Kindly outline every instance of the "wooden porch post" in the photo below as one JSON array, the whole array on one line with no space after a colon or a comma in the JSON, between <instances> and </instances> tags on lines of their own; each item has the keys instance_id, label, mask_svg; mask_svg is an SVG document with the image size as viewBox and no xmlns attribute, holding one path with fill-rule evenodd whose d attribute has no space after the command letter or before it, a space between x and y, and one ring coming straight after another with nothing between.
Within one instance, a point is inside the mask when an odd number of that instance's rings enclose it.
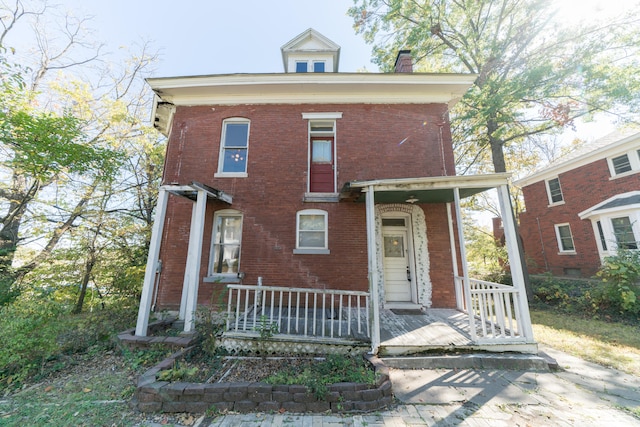
<instances>
[{"instance_id":1,"label":"wooden porch post","mask_svg":"<svg viewBox=\"0 0 640 427\"><path fill-rule=\"evenodd\" d=\"M187 260L187 268L185 270L185 281L188 285L185 312L184 332L190 332L194 329L195 312L197 304L202 248L204 228L204 222L206 210L207 195L204 190L198 190L196 202L193 207L195 212L194 219L191 224Z\"/></svg>"},{"instance_id":2,"label":"wooden porch post","mask_svg":"<svg viewBox=\"0 0 640 427\"><path fill-rule=\"evenodd\" d=\"M368 254L368 266L369 284L372 312L371 343L371 353L375 355L378 351L380 344L380 326L378 278L377 271L378 271L376 251L375 218L375 204L374 185L369 185L367 189L366 202L366 216L367 232Z\"/></svg>"},{"instance_id":3,"label":"wooden porch post","mask_svg":"<svg viewBox=\"0 0 640 427\"><path fill-rule=\"evenodd\" d=\"M190 286L190 276L189 272L193 271L196 267L192 265L195 261L195 257L191 256L190 246L189 249L185 267L185 272L183 280L183 286L179 314L179 320L185 320L186 318L187 304ZM196 208L196 202L193 202L192 207L192 211L190 227L190 240L194 232L193 228L196 223L197 219L196 218L198 210Z\"/></svg>"},{"instance_id":4,"label":"wooden porch post","mask_svg":"<svg viewBox=\"0 0 640 427\"><path fill-rule=\"evenodd\" d=\"M450 239L450 247L452 258L452 266L454 277L455 288L456 294L456 307L460 310L464 310L465 303L464 302L464 293L463 289L459 289L456 278L459 274L458 268L457 253L455 242L455 237L453 223L453 215L451 207L451 202L446 204L447 209L448 227Z\"/></svg>"},{"instance_id":5,"label":"wooden porch post","mask_svg":"<svg viewBox=\"0 0 640 427\"><path fill-rule=\"evenodd\" d=\"M158 198L152 232L141 297L135 333L136 336L146 336L153 295L160 248L168 200L168 192L161 186L159 190Z\"/></svg>"},{"instance_id":6,"label":"wooden porch post","mask_svg":"<svg viewBox=\"0 0 640 427\"><path fill-rule=\"evenodd\" d=\"M476 341L477 337L475 326L475 321L472 303L471 292L465 244L464 237L461 211L460 206L460 200L459 187L454 187L454 199L458 233L462 266L464 296L466 307L466 311L469 317L470 327L470 333L472 341Z\"/></svg>"},{"instance_id":7,"label":"wooden porch post","mask_svg":"<svg viewBox=\"0 0 640 427\"><path fill-rule=\"evenodd\" d=\"M518 297L517 302L521 318L522 325L517 325L521 330L523 336L530 341L534 340L525 286L524 272L522 267L517 235L510 201L510 197L507 185L505 184L497 187L498 197L503 224L505 237L505 241L511 273L513 285L516 288Z\"/></svg>"}]
</instances>

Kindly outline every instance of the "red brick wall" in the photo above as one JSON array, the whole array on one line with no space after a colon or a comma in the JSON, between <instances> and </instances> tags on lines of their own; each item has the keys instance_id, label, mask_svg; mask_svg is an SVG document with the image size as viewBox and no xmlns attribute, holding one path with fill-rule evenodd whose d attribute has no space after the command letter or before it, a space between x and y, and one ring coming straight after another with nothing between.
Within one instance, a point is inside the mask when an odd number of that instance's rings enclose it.
<instances>
[{"instance_id":1,"label":"red brick wall","mask_svg":"<svg viewBox=\"0 0 640 427\"><path fill-rule=\"evenodd\" d=\"M308 121L302 118L302 112L343 112L342 118L337 120L336 133L338 189L351 180L452 175L454 164L446 106L438 104L424 105L263 105L179 107L175 113L172 133L168 145L163 183L187 184L196 181L224 191L233 197L233 208L242 212L244 216L240 270L246 273L244 283L254 284L260 275L266 285L304 287L316 286L343 289L366 290L368 285L365 205L352 202L326 203L304 203L303 197L307 186ZM160 307L172 309L179 307L191 215L191 202L171 195L168 209L160 257L163 262L158 302ZM426 209L434 302L448 307L455 305L448 232L446 225L446 206L429 204ZM223 119L242 116L251 120L249 141L247 178L216 178ZM296 235L296 212L305 209L322 209L328 213L330 255L294 255ZM221 202L210 201L207 206L201 277L207 274L214 211L230 207ZM221 285L200 283L201 302L206 302Z\"/></svg>"},{"instance_id":2,"label":"red brick wall","mask_svg":"<svg viewBox=\"0 0 640 427\"><path fill-rule=\"evenodd\" d=\"M520 227L531 273L541 273L548 271L555 275L563 275L566 268L580 269L582 277L589 277L599 269L600 261L595 238L590 220L582 220L578 217L579 213L617 194L640 189L640 173L616 179L611 179L606 159L602 159L559 175L560 182L565 203L549 207L545 181L540 181L522 188L527 211L520 216ZM559 254L554 224L570 223L576 254ZM544 255L542 250L544 244Z\"/></svg>"}]
</instances>

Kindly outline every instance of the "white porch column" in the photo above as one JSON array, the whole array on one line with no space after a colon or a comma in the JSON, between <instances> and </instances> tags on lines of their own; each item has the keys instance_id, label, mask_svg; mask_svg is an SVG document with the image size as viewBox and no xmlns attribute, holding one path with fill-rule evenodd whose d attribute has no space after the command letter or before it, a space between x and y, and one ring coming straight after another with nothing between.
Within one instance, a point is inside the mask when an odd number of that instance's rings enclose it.
<instances>
[{"instance_id":1,"label":"white porch column","mask_svg":"<svg viewBox=\"0 0 640 427\"><path fill-rule=\"evenodd\" d=\"M193 207L194 213L190 229L189 243L187 259L187 268L185 270L185 283L188 283L188 289L184 314L184 332L190 332L194 329L195 311L197 306L197 302L199 282L199 276L201 261L203 236L204 232L204 222L206 210L207 195L204 190L198 190L197 195L197 200ZM181 306L181 312L183 311Z\"/></svg>"},{"instance_id":2,"label":"white porch column","mask_svg":"<svg viewBox=\"0 0 640 427\"><path fill-rule=\"evenodd\" d=\"M465 305L464 300L464 290L458 286L458 282L455 277L459 276L458 266L457 253L455 242L455 237L453 223L453 215L451 207L451 203L447 203L446 206L447 209L448 227L450 239L450 247L452 258L452 266L454 277L455 288L456 294L456 307L460 310L464 310Z\"/></svg>"},{"instance_id":3,"label":"white porch column","mask_svg":"<svg viewBox=\"0 0 640 427\"><path fill-rule=\"evenodd\" d=\"M187 256L185 268L185 272L183 280L183 286L179 314L179 319L184 321L186 317L187 305L187 301L189 293L190 285L190 276L189 272L194 271L195 266L193 264L195 261L195 257L189 255L193 254L192 253L189 246L189 250ZM190 226L190 240L194 232L198 231L193 229L196 224L197 219L196 218L198 210L196 208L196 202L193 202L192 207L192 212ZM191 239L190 242L191 245Z\"/></svg>"},{"instance_id":4,"label":"white porch column","mask_svg":"<svg viewBox=\"0 0 640 427\"><path fill-rule=\"evenodd\" d=\"M475 326L475 320L473 310L470 285L465 243L464 238L461 209L460 208L460 200L459 187L454 187L454 199L458 233L462 265L463 282L466 311L469 317L471 338L474 342L477 338Z\"/></svg>"},{"instance_id":5,"label":"white porch column","mask_svg":"<svg viewBox=\"0 0 640 427\"><path fill-rule=\"evenodd\" d=\"M376 251L375 218L375 204L374 185L369 185L367 189L366 202L366 218L367 232L368 254L368 267L369 285L372 310L371 345L371 354L377 354L380 344L380 323L378 277L377 273L378 269Z\"/></svg>"},{"instance_id":6,"label":"white porch column","mask_svg":"<svg viewBox=\"0 0 640 427\"><path fill-rule=\"evenodd\" d=\"M160 187L158 197L149 250L145 273L141 298L140 302L135 334L137 336L147 336L147 331L150 311L153 297L160 247L168 200L168 193L164 188Z\"/></svg>"},{"instance_id":7,"label":"white porch column","mask_svg":"<svg viewBox=\"0 0 640 427\"><path fill-rule=\"evenodd\" d=\"M523 336L528 340L533 341L533 335L523 272L519 250L518 239L515 226L514 217L511 206L510 197L507 185L500 185L497 189L498 193L498 197L504 230L505 238L505 243L507 250L513 285L518 292L517 304L521 317L522 325L518 325Z\"/></svg>"}]
</instances>

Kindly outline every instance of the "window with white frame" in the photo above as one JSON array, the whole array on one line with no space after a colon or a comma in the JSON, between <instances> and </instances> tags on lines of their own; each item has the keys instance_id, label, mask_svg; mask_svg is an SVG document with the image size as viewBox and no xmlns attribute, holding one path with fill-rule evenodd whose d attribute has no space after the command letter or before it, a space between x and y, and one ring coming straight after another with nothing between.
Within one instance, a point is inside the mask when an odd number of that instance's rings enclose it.
<instances>
[{"instance_id":1,"label":"window with white frame","mask_svg":"<svg viewBox=\"0 0 640 427\"><path fill-rule=\"evenodd\" d=\"M223 176L238 177L246 176L247 170L247 163L250 121L243 118L231 118L224 120L222 130L218 171L217 176Z\"/></svg>"},{"instance_id":2,"label":"window with white frame","mask_svg":"<svg viewBox=\"0 0 640 427\"><path fill-rule=\"evenodd\" d=\"M570 224L556 224L555 228L558 246L560 253L575 253L575 248L570 227Z\"/></svg>"},{"instance_id":3,"label":"window with white frame","mask_svg":"<svg viewBox=\"0 0 640 427\"><path fill-rule=\"evenodd\" d=\"M328 243L328 217L326 211L315 209L308 209L297 212L296 221L296 248L293 253L306 254L329 254Z\"/></svg>"},{"instance_id":4,"label":"window with white frame","mask_svg":"<svg viewBox=\"0 0 640 427\"><path fill-rule=\"evenodd\" d=\"M547 192L549 201L549 204L555 204L559 203L563 201L563 196L559 178L555 177L557 178L550 179L546 181Z\"/></svg>"},{"instance_id":5,"label":"window with white frame","mask_svg":"<svg viewBox=\"0 0 640 427\"><path fill-rule=\"evenodd\" d=\"M621 175L626 175L640 171L640 150L633 150L607 159L608 160L611 176L614 177Z\"/></svg>"},{"instance_id":6,"label":"window with white frame","mask_svg":"<svg viewBox=\"0 0 640 427\"><path fill-rule=\"evenodd\" d=\"M227 209L218 211L214 215L214 219L209 270L209 276L228 276L237 277L239 270L243 218L241 212L235 210Z\"/></svg>"},{"instance_id":7,"label":"window with white frame","mask_svg":"<svg viewBox=\"0 0 640 427\"><path fill-rule=\"evenodd\" d=\"M631 220L628 216L623 216L625 217L611 218L611 222L615 239L619 249L638 249L638 242L635 236Z\"/></svg>"}]
</instances>

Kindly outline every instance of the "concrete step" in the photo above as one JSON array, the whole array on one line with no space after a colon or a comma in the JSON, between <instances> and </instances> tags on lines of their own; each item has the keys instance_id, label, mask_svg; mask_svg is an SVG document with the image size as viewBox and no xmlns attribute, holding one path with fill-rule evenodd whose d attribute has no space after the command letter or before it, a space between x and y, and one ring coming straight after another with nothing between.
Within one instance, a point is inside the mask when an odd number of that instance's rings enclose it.
<instances>
[{"instance_id":1,"label":"concrete step","mask_svg":"<svg viewBox=\"0 0 640 427\"><path fill-rule=\"evenodd\" d=\"M385 365L391 368L404 369L494 369L504 370L543 371L548 372L555 362L554 360L549 358L531 354L499 353L474 353L470 354L446 354L423 356L389 357L382 357L381 359Z\"/></svg>"}]
</instances>

